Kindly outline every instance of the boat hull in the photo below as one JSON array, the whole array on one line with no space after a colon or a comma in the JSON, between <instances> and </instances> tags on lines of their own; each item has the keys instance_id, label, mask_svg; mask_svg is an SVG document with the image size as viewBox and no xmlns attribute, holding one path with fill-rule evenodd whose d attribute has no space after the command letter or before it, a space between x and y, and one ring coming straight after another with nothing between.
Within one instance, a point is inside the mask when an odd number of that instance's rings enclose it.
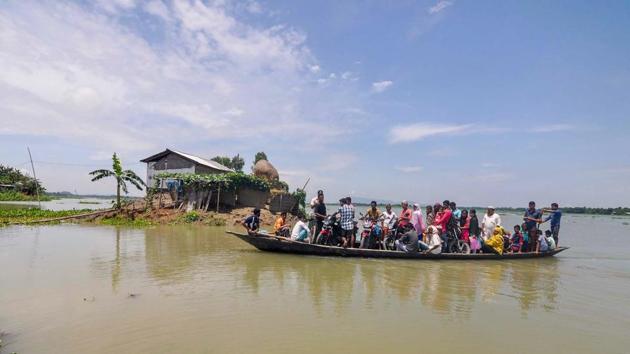
<instances>
[{"instance_id":1,"label":"boat hull","mask_svg":"<svg viewBox=\"0 0 630 354\"><path fill-rule=\"evenodd\" d=\"M259 234L252 235L228 231L226 232L237 237L262 251L281 253L324 256L375 258L404 259L429 260L445 259L458 260L511 259L526 259L551 257L569 248L567 247L559 247L549 252L537 253L521 253L505 254L501 255L489 253L473 254L455 254L451 253L435 254L427 254L419 252L411 253L396 251L347 248L328 246L299 242L276 236Z\"/></svg>"}]
</instances>

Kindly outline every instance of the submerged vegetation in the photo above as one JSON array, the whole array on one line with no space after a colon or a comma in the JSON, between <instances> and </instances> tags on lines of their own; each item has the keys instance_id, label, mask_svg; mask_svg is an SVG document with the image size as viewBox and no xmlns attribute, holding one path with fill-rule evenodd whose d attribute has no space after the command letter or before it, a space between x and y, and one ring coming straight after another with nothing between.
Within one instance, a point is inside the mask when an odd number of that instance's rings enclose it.
<instances>
[{"instance_id":1,"label":"submerged vegetation","mask_svg":"<svg viewBox=\"0 0 630 354\"><path fill-rule=\"evenodd\" d=\"M123 216L118 215L113 217L108 218L104 218L97 221L98 224L107 225L118 226L141 227L145 227L154 225L155 223L147 219L143 218L131 218Z\"/></svg>"},{"instance_id":2,"label":"submerged vegetation","mask_svg":"<svg viewBox=\"0 0 630 354\"><path fill-rule=\"evenodd\" d=\"M62 210L58 211L33 208L21 208L19 209L0 209L0 225L5 225L9 223L26 223L46 219L58 218L83 214L93 211L89 209L71 210Z\"/></svg>"}]
</instances>

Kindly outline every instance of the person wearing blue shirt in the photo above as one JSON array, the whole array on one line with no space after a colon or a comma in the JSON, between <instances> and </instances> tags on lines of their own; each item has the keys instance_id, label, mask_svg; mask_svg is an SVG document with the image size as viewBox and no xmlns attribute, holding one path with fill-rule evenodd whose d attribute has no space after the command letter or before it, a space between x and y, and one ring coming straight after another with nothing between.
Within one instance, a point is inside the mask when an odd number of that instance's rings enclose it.
<instances>
[{"instance_id":1,"label":"person wearing blue shirt","mask_svg":"<svg viewBox=\"0 0 630 354\"><path fill-rule=\"evenodd\" d=\"M542 221L545 222L550 221L550 225L552 236L554 240L557 248L558 247L559 233L560 225L562 214L558 204L555 202L551 204L551 209L543 209L543 211L551 214L545 219Z\"/></svg>"},{"instance_id":2,"label":"person wearing blue shirt","mask_svg":"<svg viewBox=\"0 0 630 354\"><path fill-rule=\"evenodd\" d=\"M536 244L535 239L535 235L537 235L538 227L538 223L541 223L542 213L540 209L536 209L536 203L530 200L528 209L526 210L523 218L527 232L530 237L534 234L533 242L529 242L529 251L534 251Z\"/></svg>"},{"instance_id":3,"label":"person wearing blue shirt","mask_svg":"<svg viewBox=\"0 0 630 354\"><path fill-rule=\"evenodd\" d=\"M456 203L454 202L450 202L450 207L452 211L452 216L456 218L459 221L461 218L461 210L457 208Z\"/></svg>"},{"instance_id":4,"label":"person wearing blue shirt","mask_svg":"<svg viewBox=\"0 0 630 354\"><path fill-rule=\"evenodd\" d=\"M253 235L257 233L259 229L260 225L260 214L261 212L259 208L255 208L252 215L248 216L247 218L242 221L242 226L246 228L248 234Z\"/></svg>"}]
</instances>

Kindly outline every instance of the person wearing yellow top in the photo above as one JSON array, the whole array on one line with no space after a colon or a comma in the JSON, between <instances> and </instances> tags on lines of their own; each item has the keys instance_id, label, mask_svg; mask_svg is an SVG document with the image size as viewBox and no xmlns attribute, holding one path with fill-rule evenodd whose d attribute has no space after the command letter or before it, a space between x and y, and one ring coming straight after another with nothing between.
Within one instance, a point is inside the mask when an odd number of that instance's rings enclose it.
<instances>
[{"instance_id":1,"label":"person wearing yellow top","mask_svg":"<svg viewBox=\"0 0 630 354\"><path fill-rule=\"evenodd\" d=\"M377 207L377 205L376 201L372 201L370 205L372 206L366 211L366 217L367 219L372 221L379 222L382 215L382 213Z\"/></svg>"},{"instance_id":2,"label":"person wearing yellow top","mask_svg":"<svg viewBox=\"0 0 630 354\"><path fill-rule=\"evenodd\" d=\"M486 240L483 245L482 250L485 252L493 253L497 254L502 255L504 246L504 237L507 233L504 228L500 226L496 226L494 230L493 235Z\"/></svg>"},{"instance_id":3,"label":"person wearing yellow top","mask_svg":"<svg viewBox=\"0 0 630 354\"><path fill-rule=\"evenodd\" d=\"M289 231L290 233L289 227L286 222L287 213L286 212L282 212L279 217L275 220L274 228L274 232L277 236L288 237L289 237Z\"/></svg>"}]
</instances>

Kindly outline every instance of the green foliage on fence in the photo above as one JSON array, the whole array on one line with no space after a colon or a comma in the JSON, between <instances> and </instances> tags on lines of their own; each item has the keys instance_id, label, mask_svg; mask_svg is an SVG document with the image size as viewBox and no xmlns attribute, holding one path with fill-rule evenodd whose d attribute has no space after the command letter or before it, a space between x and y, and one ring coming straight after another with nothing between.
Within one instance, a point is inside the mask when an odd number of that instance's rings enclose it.
<instances>
[{"instance_id":1,"label":"green foliage on fence","mask_svg":"<svg viewBox=\"0 0 630 354\"><path fill-rule=\"evenodd\" d=\"M210 189L215 190L219 188L224 191L234 191L240 188L249 188L255 190L266 192L270 190L270 183L266 180L252 175L248 175L240 172L232 172L223 174L203 174L181 173L163 173L156 176L156 179L164 180L165 179L174 179L182 181L185 189L192 188L199 190Z\"/></svg>"}]
</instances>

